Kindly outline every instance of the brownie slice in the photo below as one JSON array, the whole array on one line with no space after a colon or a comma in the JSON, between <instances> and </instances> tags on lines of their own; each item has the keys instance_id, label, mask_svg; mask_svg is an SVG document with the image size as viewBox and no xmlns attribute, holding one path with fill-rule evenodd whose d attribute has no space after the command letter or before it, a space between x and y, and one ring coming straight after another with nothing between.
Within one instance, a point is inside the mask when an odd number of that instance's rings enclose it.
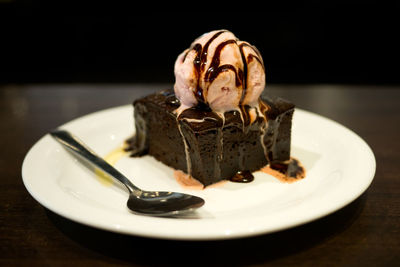
<instances>
[{"instance_id":1,"label":"brownie slice","mask_svg":"<svg viewBox=\"0 0 400 267\"><path fill-rule=\"evenodd\" d=\"M262 108L258 109L265 115L257 114L250 123L249 114L250 108L245 106L242 112L234 111L226 112L223 117L204 107L196 107L185 110L179 116L174 112L179 106L179 101L175 96L173 90L164 90L137 100L133 103L136 132L135 136L131 143L132 155L137 156L148 154L172 168L183 171L191 175L206 186L225 179L230 179L239 171L248 171L252 172L258 170L270 162L281 162L290 159L291 122L294 109L294 105L286 100L265 95L262 96Z\"/></svg>"}]
</instances>

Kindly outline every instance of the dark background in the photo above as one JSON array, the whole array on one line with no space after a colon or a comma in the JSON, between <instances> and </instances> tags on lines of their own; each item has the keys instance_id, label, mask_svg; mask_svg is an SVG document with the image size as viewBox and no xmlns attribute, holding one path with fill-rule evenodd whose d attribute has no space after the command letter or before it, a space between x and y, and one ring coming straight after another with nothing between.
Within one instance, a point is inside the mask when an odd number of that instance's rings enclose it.
<instances>
[{"instance_id":1,"label":"dark background","mask_svg":"<svg viewBox=\"0 0 400 267\"><path fill-rule=\"evenodd\" d=\"M66 82L101 83L107 82L114 83L174 83L173 66L177 55L191 44L193 40L204 32L224 28L232 31L236 36L257 46L266 62L267 83L336 83L359 84L400 84L399 65L399 6L385 6L374 3L352 4L307 4L271 10L267 7L260 7L258 12L257 5L253 3L248 6L243 2L236 6L235 12L228 10L209 12L212 8L201 5L189 6L180 12L149 12L147 8L135 7L103 6L100 11L93 8L84 9L79 6L45 4L33 1L0 0L0 83L62 83Z\"/></svg>"}]
</instances>

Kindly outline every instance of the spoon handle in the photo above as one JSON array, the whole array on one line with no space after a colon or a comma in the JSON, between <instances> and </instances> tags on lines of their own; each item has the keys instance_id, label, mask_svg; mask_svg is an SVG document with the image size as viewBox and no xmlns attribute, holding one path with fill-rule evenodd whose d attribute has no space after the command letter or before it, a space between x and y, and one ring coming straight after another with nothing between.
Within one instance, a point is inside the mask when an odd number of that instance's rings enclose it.
<instances>
[{"instance_id":1,"label":"spoon handle","mask_svg":"<svg viewBox=\"0 0 400 267\"><path fill-rule=\"evenodd\" d=\"M63 130L55 130L50 132L51 136L60 143L66 148L71 151L87 160L91 164L105 172L126 186L130 193L134 192L141 193L141 190L130 182L126 177L100 157L94 152L91 149L75 136L67 131Z\"/></svg>"}]
</instances>

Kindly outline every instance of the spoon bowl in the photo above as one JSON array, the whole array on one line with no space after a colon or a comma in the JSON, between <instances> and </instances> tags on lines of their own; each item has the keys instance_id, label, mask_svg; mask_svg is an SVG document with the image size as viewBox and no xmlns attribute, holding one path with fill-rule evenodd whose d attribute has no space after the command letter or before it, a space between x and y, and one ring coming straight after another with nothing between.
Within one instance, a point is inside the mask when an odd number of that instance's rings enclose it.
<instances>
[{"instance_id":1,"label":"spoon bowl","mask_svg":"<svg viewBox=\"0 0 400 267\"><path fill-rule=\"evenodd\" d=\"M158 192L148 191L144 191L141 196L137 196L134 194L130 194L127 204L128 208L134 212L137 213L153 215L164 216L176 215L183 212L183 211L188 212L193 211L198 208L204 205L204 200L196 196L175 192L168 192L162 191Z\"/></svg>"},{"instance_id":2,"label":"spoon bowl","mask_svg":"<svg viewBox=\"0 0 400 267\"><path fill-rule=\"evenodd\" d=\"M100 157L79 139L67 131L63 130L55 130L50 133L52 137L75 155L86 160L88 162L106 173L111 177L122 183L126 187L129 192L129 198L127 202L127 207L134 213L143 215L158 216L175 216L184 213L191 212L204 205L205 201L199 197L187 194L175 192L155 191L145 191L137 187L126 177Z\"/></svg>"}]
</instances>

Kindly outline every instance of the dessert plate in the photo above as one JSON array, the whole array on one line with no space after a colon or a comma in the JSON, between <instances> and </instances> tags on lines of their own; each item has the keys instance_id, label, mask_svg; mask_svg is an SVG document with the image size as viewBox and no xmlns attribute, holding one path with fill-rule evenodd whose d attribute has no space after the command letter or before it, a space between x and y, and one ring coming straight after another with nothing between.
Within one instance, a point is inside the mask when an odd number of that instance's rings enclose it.
<instances>
[{"instance_id":1,"label":"dessert plate","mask_svg":"<svg viewBox=\"0 0 400 267\"><path fill-rule=\"evenodd\" d=\"M122 187L95 174L80 163L47 134L41 138L30 150L25 157L22 168L23 181L30 194L45 207L58 214L79 223L106 230L126 234L157 238L187 240L201 240L226 239L258 235L282 230L312 221L327 215L347 205L363 193L373 180L375 169L375 159L373 153L367 144L352 131L333 121L307 111L296 109L293 121L292 140L292 156L300 160L306 168L306 178L291 184L283 183L268 174L260 172L254 173L255 181L245 184L228 182L218 187L201 190L183 189L174 179L173 170L149 156L139 158L121 157L114 165L141 188L148 190L179 191L199 196L205 199L206 204L188 218L162 218L143 216L132 214L126 207L127 194ZM74 120L61 126L75 134L99 154L105 156L118 147L133 134L133 111L131 106L122 106L93 113Z\"/></svg>"}]
</instances>

